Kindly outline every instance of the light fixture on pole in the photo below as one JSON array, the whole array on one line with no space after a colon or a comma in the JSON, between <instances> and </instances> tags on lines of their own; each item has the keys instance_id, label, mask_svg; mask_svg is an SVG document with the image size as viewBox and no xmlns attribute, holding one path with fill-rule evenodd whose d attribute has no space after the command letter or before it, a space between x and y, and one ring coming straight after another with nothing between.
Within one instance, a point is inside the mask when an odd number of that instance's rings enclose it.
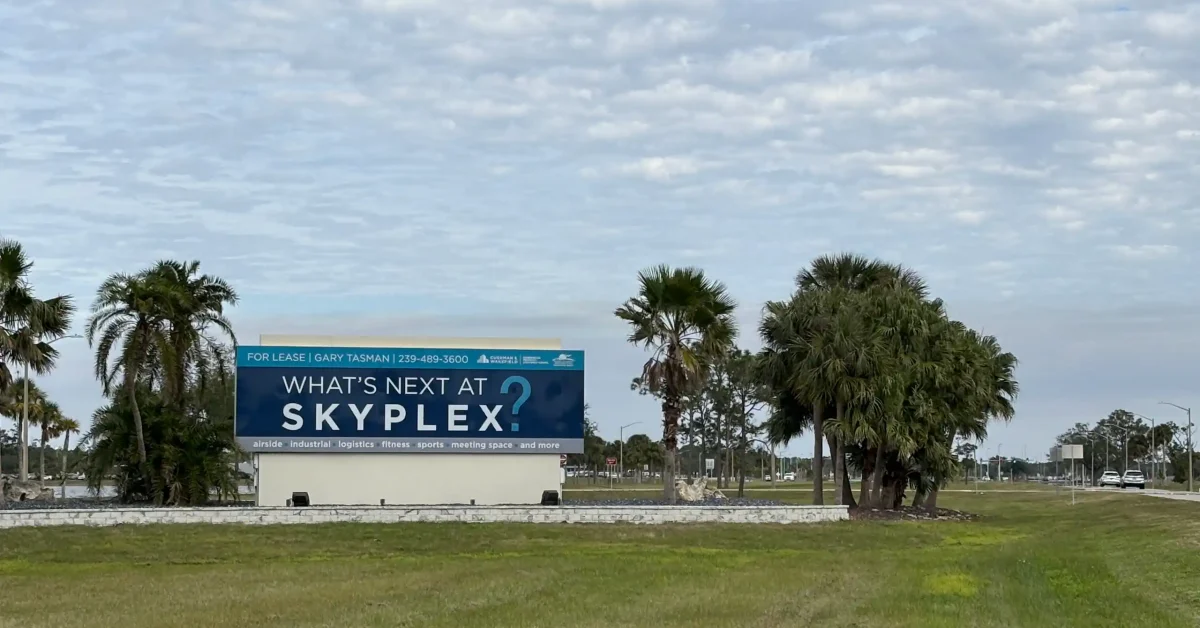
<instances>
[{"instance_id":1,"label":"light fixture on pole","mask_svg":"<svg viewBox=\"0 0 1200 628\"><path fill-rule=\"evenodd\" d=\"M1169 405L1186 412L1188 421L1187 430L1187 442L1188 456L1187 461L1188 465L1187 478L1187 491L1193 492L1193 472L1192 465L1194 454L1193 450L1192 437L1193 428L1191 411L1190 407L1184 407L1170 402L1160 401L1159 405Z\"/></svg>"},{"instance_id":2,"label":"light fixture on pole","mask_svg":"<svg viewBox=\"0 0 1200 628\"><path fill-rule=\"evenodd\" d=\"M1109 449L1111 448L1111 430L1115 430L1121 432L1123 437L1123 445L1125 457L1125 464L1122 473L1127 470L1128 464L1128 450L1127 446L1128 440L1128 429L1121 428L1109 425L1105 428L1106 442L1106 470L1108 470Z\"/></svg>"},{"instance_id":3,"label":"light fixture on pole","mask_svg":"<svg viewBox=\"0 0 1200 628\"><path fill-rule=\"evenodd\" d=\"M624 441L623 432L625 428L635 425L640 424L639 420L634 422L621 426L619 430L619 464L618 468L620 477L622 482L624 477L623 472L623 449Z\"/></svg>"},{"instance_id":4,"label":"light fixture on pole","mask_svg":"<svg viewBox=\"0 0 1200 628\"><path fill-rule=\"evenodd\" d=\"M19 480L23 482L28 481L28 447L29 413L30 379L28 361L24 365L24 375L21 424L20 428L19 473ZM48 346L60 340L69 338L74 339L84 338L80 335L75 334L58 337L44 343Z\"/></svg>"},{"instance_id":5,"label":"light fixture on pole","mask_svg":"<svg viewBox=\"0 0 1200 628\"><path fill-rule=\"evenodd\" d=\"M1094 457L1095 459L1095 437L1089 430L1088 436L1088 440L1091 451L1091 457L1089 485L1094 487L1096 483Z\"/></svg>"}]
</instances>

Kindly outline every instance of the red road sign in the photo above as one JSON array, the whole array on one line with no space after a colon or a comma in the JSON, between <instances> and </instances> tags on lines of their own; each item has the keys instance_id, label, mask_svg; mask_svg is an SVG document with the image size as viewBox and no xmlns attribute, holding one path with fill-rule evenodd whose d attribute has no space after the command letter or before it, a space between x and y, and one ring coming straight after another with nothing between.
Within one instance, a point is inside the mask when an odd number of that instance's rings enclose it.
<instances>
[{"instance_id":1,"label":"red road sign","mask_svg":"<svg viewBox=\"0 0 1200 628\"><path fill-rule=\"evenodd\" d=\"M608 466L616 466L618 462L616 458L611 458L611 457L606 459L606 462Z\"/></svg>"},{"instance_id":2,"label":"red road sign","mask_svg":"<svg viewBox=\"0 0 1200 628\"><path fill-rule=\"evenodd\" d=\"M567 455L565 454L561 454L560 457L560 467L565 467L567 463Z\"/></svg>"}]
</instances>

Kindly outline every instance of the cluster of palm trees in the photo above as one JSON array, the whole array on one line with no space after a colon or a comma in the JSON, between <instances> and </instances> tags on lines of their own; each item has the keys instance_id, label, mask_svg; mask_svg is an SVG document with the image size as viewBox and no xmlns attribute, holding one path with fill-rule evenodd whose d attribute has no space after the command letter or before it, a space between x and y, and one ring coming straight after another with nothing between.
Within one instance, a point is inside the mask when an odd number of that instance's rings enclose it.
<instances>
[{"instance_id":1,"label":"cluster of palm trees","mask_svg":"<svg viewBox=\"0 0 1200 628\"><path fill-rule=\"evenodd\" d=\"M86 338L95 351L95 372L110 402L96 411L83 441L90 445L87 461L88 478L97 490L102 482L115 476L121 498L165 503L206 502L212 489L236 491L236 451L232 431L232 367L230 348L237 343L224 309L237 302L237 293L222 279L200 273L199 263L165 260L137 274L113 274L99 287L85 326ZM19 420L20 480L27 480L29 425L40 425L43 445L49 439L79 431L79 424L65 416L27 374L47 374L59 356L52 343L68 334L75 310L71 296L37 299L28 279L33 265L18 242L0 239L0 414Z\"/></svg>"},{"instance_id":2,"label":"cluster of palm trees","mask_svg":"<svg viewBox=\"0 0 1200 628\"><path fill-rule=\"evenodd\" d=\"M909 487L915 491L914 504L936 509L938 488L958 473L954 445L961 439L983 439L991 419L1010 420L1018 387L1014 374L1018 360L994 339L948 317L941 300L931 299L919 274L897 265L850 254L819 257L797 275L795 291L785 300L767 302L758 331L764 348L756 357L755 369L771 409L766 428L770 442L782 444L807 431L814 435L813 503L824 504L823 467L826 443L833 467L835 501L842 505L899 508ZM641 377L662 401L666 471L671 473L683 398L705 381L704 374L714 361L727 354L736 337L735 306L723 285L706 277L701 269L659 267L640 273L638 294L615 311L617 316L631 325L630 341L652 350ZM849 470L853 467L864 477L857 500L850 489ZM666 496L674 500L673 480L667 479Z\"/></svg>"},{"instance_id":3,"label":"cluster of palm trees","mask_svg":"<svg viewBox=\"0 0 1200 628\"><path fill-rule=\"evenodd\" d=\"M237 345L231 324L224 314L225 308L237 302L237 293L223 279L199 273L199 262L162 261L137 274L113 274L99 287L84 333L95 350L95 374L111 402L96 411L87 437L93 447L89 457L89 478L92 483L109 474L116 476L119 496L126 500L148 500L157 503L201 503L208 500L211 491L236 492L236 448L233 444L232 424L231 347Z\"/></svg>"},{"instance_id":4,"label":"cluster of palm trees","mask_svg":"<svg viewBox=\"0 0 1200 628\"><path fill-rule=\"evenodd\" d=\"M34 265L18 242L0 238L0 416L10 417L18 422L19 461L18 474L20 482L27 481L29 469L28 450L30 424L35 421L42 426L42 468L44 477L44 442L58 433L78 432L79 424L64 416L58 406L49 400L31 380L30 371L41 376L54 368L58 353L51 343L67 334L74 311L72 299L68 296L38 299L28 277Z\"/></svg>"},{"instance_id":5,"label":"cluster of palm trees","mask_svg":"<svg viewBox=\"0 0 1200 628\"><path fill-rule=\"evenodd\" d=\"M67 477L67 464L71 434L80 432L80 424L76 420L65 415L58 404L52 400L33 382L23 377L14 381L0 396L0 415L13 419L18 423L19 445L18 479L23 482L28 481L29 467L28 445L29 441L28 424L36 425L40 431L39 461L38 465L40 482L44 485L46 474L45 455L49 441L62 437L63 441L61 472L61 481L65 484Z\"/></svg>"}]
</instances>

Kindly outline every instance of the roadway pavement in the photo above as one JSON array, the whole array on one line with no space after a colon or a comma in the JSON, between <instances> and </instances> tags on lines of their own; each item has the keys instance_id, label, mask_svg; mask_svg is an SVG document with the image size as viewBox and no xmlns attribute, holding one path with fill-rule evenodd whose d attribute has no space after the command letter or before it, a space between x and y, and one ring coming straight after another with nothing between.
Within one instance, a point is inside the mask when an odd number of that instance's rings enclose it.
<instances>
[{"instance_id":1,"label":"roadway pavement","mask_svg":"<svg viewBox=\"0 0 1200 628\"><path fill-rule=\"evenodd\" d=\"M1185 501L1200 502L1200 492L1189 493L1182 491L1173 491L1158 489L1122 489L1114 487L1077 487L1077 490L1084 491L1143 495ZM662 486L650 486L626 483L614 483L611 488L606 483L597 485L575 486L567 485L564 490L575 492L606 491L635 492L662 492ZM1047 489L982 489L978 491L967 489L942 489L943 493L979 493L983 494L998 493L1047 493ZM746 489L767 493L774 492L791 492L810 491L812 487L795 485L776 488L768 486L747 484ZM1070 491L1070 485L1061 486L1061 491Z\"/></svg>"},{"instance_id":2,"label":"roadway pavement","mask_svg":"<svg viewBox=\"0 0 1200 628\"><path fill-rule=\"evenodd\" d=\"M1138 494L1176 500L1187 501L1200 502L1200 492L1194 492L1190 493L1182 491L1173 491L1158 489L1147 489L1143 490L1135 489L1123 489L1112 487L1084 487L1084 491L1132 494Z\"/></svg>"}]
</instances>

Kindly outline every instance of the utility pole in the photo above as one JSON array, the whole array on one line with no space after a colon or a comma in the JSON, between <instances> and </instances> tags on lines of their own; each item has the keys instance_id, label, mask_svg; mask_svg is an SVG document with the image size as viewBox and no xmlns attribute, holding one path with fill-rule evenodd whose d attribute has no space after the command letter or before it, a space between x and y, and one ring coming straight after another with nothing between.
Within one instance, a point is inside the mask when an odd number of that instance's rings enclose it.
<instances>
[{"instance_id":1,"label":"utility pole","mask_svg":"<svg viewBox=\"0 0 1200 628\"><path fill-rule=\"evenodd\" d=\"M1094 437L1090 438L1089 437L1091 453L1090 478L1090 486L1095 486L1095 469L1094 458L1095 456Z\"/></svg>"},{"instance_id":2,"label":"utility pole","mask_svg":"<svg viewBox=\"0 0 1200 628\"><path fill-rule=\"evenodd\" d=\"M1191 411L1191 407L1185 407L1169 402L1164 402L1160 401L1159 404L1172 406L1186 412L1187 416L1187 445L1188 453L1187 464L1188 468L1187 473L1187 491L1193 492L1193 459L1194 455L1193 451L1192 436L1193 428Z\"/></svg>"},{"instance_id":3,"label":"utility pole","mask_svg":"<svg viewBox=\"0 0 1200 628\"><path fill-rule=\"evenodd\" d=\"M1138 418L1150 421L1151 425L1150 436L1151 445L1150 454L1151 487L1154 488L1156 476L1155 472L1156 466L1156 460L1157 456L1155 439L1156 419L1136 413L1130 413ZM1140 462L1139 467L1140 470Z\"/></svg>"}]
</instances>

